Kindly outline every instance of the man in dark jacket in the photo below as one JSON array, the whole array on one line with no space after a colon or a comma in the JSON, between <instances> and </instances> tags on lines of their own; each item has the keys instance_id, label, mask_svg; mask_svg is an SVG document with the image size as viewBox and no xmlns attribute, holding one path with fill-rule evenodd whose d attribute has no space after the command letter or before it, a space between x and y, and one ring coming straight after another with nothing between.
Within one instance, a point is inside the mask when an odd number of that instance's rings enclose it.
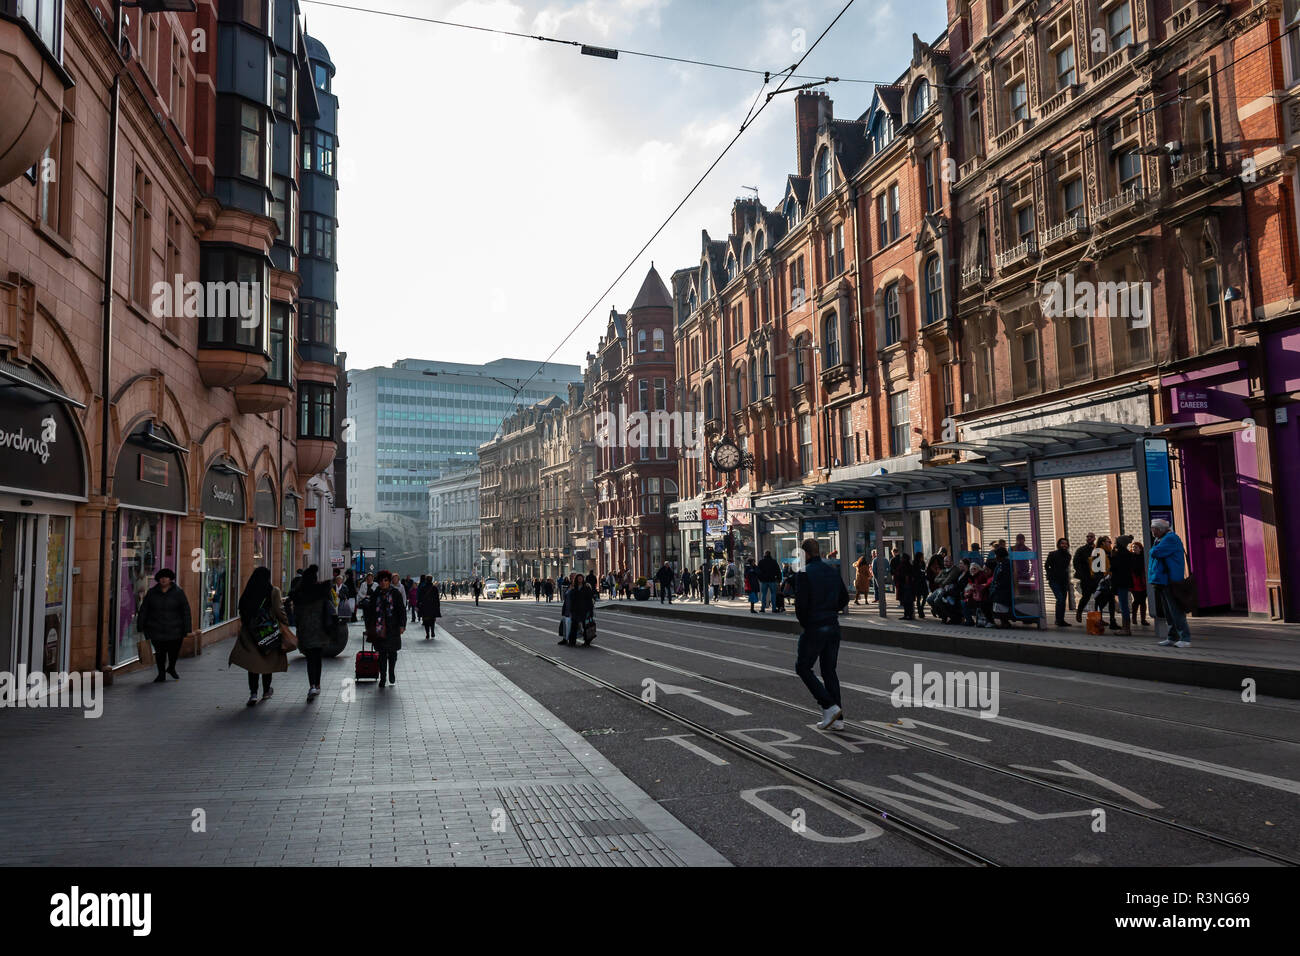
<instances>
[{"instance_id":1,"label":"man in dark jacket","mask_svg":"<svg viewBox=\"0 0 1300 956\"><path fill-rule=\"evenodd\" d=\"M1059 538L1056 549L1049 554L1044 564L1044 572L1055 599L1055 626L1060 627L1070 626L1065 617L1068 601L1067 599L1072 558L1067 538Z\"/></svg>"},{"instance_id":2,"label":"man in dark jacket","mask_svg":"<svg viewBox=\"0 0 1300 956\"><path fill-rule=\"evenodd\" d=\"M594 572L595 571L589 571L585 577L586 582L592 593L593 603L598 597L598 580Z\"/></svg>"},{"instance_id":3,"label":"man in dark jacket","mask_svg":"<svg viewBox=\"0 0 1300 956\"><path fill-rule=\"evenodd\" d=\"M840 690L837 672L837 659L841 636L838 615L849 603L849 594L837 569L821 561L819 543L813 538L807 538L801 546L806 556L806 569L795 576L795 612L803 631L798 639L796 671L824 711L818 729L844 730ZM819 662L822 681L813 672L813 662Z\"/></svg>"},{"instance_id":4,"label":"man in dark jacket","mask_svg":"<svg viewBox=\"0 0 1300 956\"><path fill-rule=\"evenodd\" d=\"M912 562L902 554L901 549L895 548L890 565L890 573L894 584L896 597L903 610L903 620L912 620L914 616L914 608Z\"/></svg>"},{"instance_id":5,"label":"man in dark jacket","mask_svg":"<svg viewBox=\"0 0 1300 956\"><path fill-rule=\"evenodd\" d=\"M773 557L770 551L765 551L764 556L759 562L757 566L761 592L761 611L765 612L768 607L769 596L773 612L777 610L776 600L778 587L781 580L781 567Z\"/></svg>"},{"instance_id":6,"label":"man in dark jacket","mask_svg":"<svg viewBox=\"0 0 1300 956\"><path fill-rule=\"evenodd\" d=\"M1073 560L1075 578L1079 581L1081 593L1080 599L1076 609L1076 622L1082 622L1082 615L1084 607L1095 590L1097 582L1092 570L1092 554L1095 547L1096 535L1090 531L1086 537L1086 543L1076 550Z\"/></svg>"},{"instance_id":7,"label":"man in dark jacket","mask_svg":"<svg viewBox=\"0 0 1300 956\"><path fill-rule=\"evenodd\" d=\"M672 568L667 560L663 564L654 577L659 589L659 595L660 603L663 604L666 596L668 605L672 605L672 589L674 574Z\"/></svg>"},{"instance_id":8,"label":"man in dark jacket","mask_svg":"<svg viewBox=\"0 0 1300 956\"><path fill-rule=\"evenodd\" d=\"M158 672L154 682L165 682L167 674L179 680L176 663L183 640L190 631L192 622L190 605L185 594L175 583L175 572L168 568L162 568L155 575L156 584L146 592L137 614L136 627L153 644Z\"/></svg>"}]
</instances>

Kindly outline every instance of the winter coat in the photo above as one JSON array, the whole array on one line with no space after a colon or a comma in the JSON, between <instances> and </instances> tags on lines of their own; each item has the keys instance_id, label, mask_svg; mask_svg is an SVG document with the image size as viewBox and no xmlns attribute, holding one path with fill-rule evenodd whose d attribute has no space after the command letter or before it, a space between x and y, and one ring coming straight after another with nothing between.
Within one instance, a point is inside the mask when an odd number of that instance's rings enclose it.
<instances>
[{"instance_id":1,"label":"winter coat","mask_svg":"<svg viewBox=\"0 0 1300 956\"><path fill-rule=\"evenodd\" d=\"M1063 585L1069 582L1072 555L1067 548L1057 548L1049 554L1044 564L1044 570L1048 580L1059 585Z\"/></svg>"},{"instance_id":2,"label":"winter coat","mask_svg":"<svg viewBox=\"0 0 1300 956\"><path fill-rule=\"evenodd\" d=\"M1073 559L1074 578L1082 582L1091 582L1093 578L1091 567L1092 546L1085 544L1076 549Z\"/></svg>"},{"instance_id":3,"label":"winter coat","mask_svg":"<svg viewBox=\"0 0 1300 956\"><path fill-rule=\"evenodd\" d=\"M300 650L324 649L332 640L332 634L337 617L332 584L319 583L312 592L300 587L295 597L295 614L296 634Z\"/></svg>"},{"instance_id":4,"label":"winter coat","mask_svg":"<svg viewBox=\"0 0 1300 956\"><path fill-rule=\"evenodd\" d=\"M889 559L882 555L878 555L871 563L871 569L872 575L878 582L882 586L889 583L891 572Z\"/></svg>"},{"instance_id":5,"label":"winter coat","mask_svg":"<svg viewBox=\"0 0 1300 956\"><path fill-rule=\"evenodd\" d=\"M992 582L992 600L996 603L1010 607L1012 600L1012 584L1010 562L1006 560L1000 560L994 568Z\"/></svg>"},{"instance_id":6,"label":"winter coat","mask_svg":"<svg viewBox=\"0 0 1300 956\"><path fill-rule=\"evenodd\" d=\"M1110 571L1116 590L1130 590L1133 584L1134 556L1127 548L1117 547L1111 550L1110 563Z\"/></svg>"},{"instance_id":7,"label":"winter coat","mask_svg":"<svg viewBox=\"0 0 1300 956\"><path fill-rule=\"evenodd\" d=\"M423 584L417 590L417 606L419 614L423 623L430 624L441 616L440 607L440 594L436 584Z\"/></svg>"},{"instance_id":8,"label":"winter coat","mask_svg":"<svg viewBox=\"0 0 1300 956\"><path fill-rule=\"evenodd\" d=\"M757 564L758 573L760 582L769 583L779 582L781 579L781 567L775 559L769 556L764 556Z\"/></svg>"},{"instance_id":9,"label":"winter coat","mask_svg":"<svg viewBox=\"0 0 1300 956\"><path fill-rule=\"evenodd\" d=\"M744 590L747 592L756 592L760 591L760 583L757 568L756 566L749 566L745 568L744 581Z\"/></svg>"},{"instance_id":10,"label":"winter coat","mask_svg":"<svg viewBox=\"0 0 1300 956\"><path fill-rule=\"evenodd\" d=\"M266 674L288 671L288 655L281 649L265 655L257 649L254 637L241 618L241 626L236 640L228 659L228 665L240 667L253 674ZM288 619L283 607L281 593L278 587L272 586L271 593L268 604L272 617L283 626L288 626Z\"/></svg>"},{"instance_id":11,"label":"winter coat","mask_svg":"<svg viewBox=\"0 0 1300 956\"><path fill-rule=\"evenodd\" d=\"M189 602L183 591L174 582L165 594L157 584L148 590L141 602L136 621L136 629L144 634L146 639L156 645L182 641L191 630L192 618Z\"/></svg>"},{"instance_id":12,"label":"winter coat","mask_svg":"<svg viewBox=\"0 0 1300 956\"><path fill-rule=\"evenodd\" d=\"M407 624L406 606L399 589L391 586L386 592L380 588L373 594L364 611L365 628L368 639L378 647L393 651L401 649L401 632ZM376 638L378 622L382 612L385 623L385 637L381 640Z\"/></svg>"},{"instance_id":13,"label":"winter coat","mask_svg":"<svg viewBox=\"0 0 1300 956\"><path fill-rule=\"evenodd\" d=\"M1148 580L1151 585L1167 586L1169 583L1183 580L1185 576L1184 549L1181 540L1176 533L1169 531L1154 544L1148 553Z\"/></svg>"},{"instance_id":14,"label":"winter coat","mask_svg":"<svg viewBox=\"0 0 1300 956\"><path fill-rule=\"evenodd\" d=\"M674 575L670 566L662 566L655 575L656 582L662 587L666 588L672 585Z\"/></svg>"},{"instance_id":15,"label":"winter coat","mask_svg":"<svg viewBox=\"0 0 1300 956\"><path fill-rule=\"evenodd\" d=\"M856 591L863 592L869 589L871 580L870 563L865 555L860 557L854 563L854 567L856 571L854 586Z\"/></svg>"},{"instance_id":16,"label":"winter coat","mask_svg":"<svg viewBox=\"0 0 1300 956\"><path fill-rule=\"evenodd\" d=\"M571 618L576 622L581 623L594 618L594 592L590 587L585 586L585 579L583 587L571 588L567 600Z\"/></svg>"}]
</instances>

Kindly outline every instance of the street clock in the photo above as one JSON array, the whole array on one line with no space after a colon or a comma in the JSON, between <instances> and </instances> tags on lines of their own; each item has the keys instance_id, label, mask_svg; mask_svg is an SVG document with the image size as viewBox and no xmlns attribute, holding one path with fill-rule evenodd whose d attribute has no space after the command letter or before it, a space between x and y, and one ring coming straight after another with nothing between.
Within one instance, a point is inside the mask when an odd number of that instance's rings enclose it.
<instances>
[{"instance_id":1,"label":"street clock","mask_svg":"<svg viewBox=\"0 0 1300 956\"><path fill-rule=\"evenodd\" d=\"M714 445L710 455L710 460L719 471L730 473L745 467L753 467L753 458L749 453L743 452L729 436L724 436Z\"/></svg>"}]
</instances>

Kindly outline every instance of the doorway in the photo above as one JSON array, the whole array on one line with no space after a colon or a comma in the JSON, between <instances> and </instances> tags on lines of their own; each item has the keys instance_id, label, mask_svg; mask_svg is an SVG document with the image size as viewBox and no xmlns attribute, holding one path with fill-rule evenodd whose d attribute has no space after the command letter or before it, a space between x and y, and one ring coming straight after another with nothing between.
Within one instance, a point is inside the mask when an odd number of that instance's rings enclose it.
<instances>
[{"instance_id":1,"label":"doorway","mask_svg":"<svg viewBox=\"0 0 1300 956\"><path fill-rule=\"evenodd\" d=\"M0 511L0 580L10 584L0 589L0 661L14 674L21 668L30 673L38 670L47 674L66 669L69 592L70 519L65 516Z\"/></svg>"}]
</instances>

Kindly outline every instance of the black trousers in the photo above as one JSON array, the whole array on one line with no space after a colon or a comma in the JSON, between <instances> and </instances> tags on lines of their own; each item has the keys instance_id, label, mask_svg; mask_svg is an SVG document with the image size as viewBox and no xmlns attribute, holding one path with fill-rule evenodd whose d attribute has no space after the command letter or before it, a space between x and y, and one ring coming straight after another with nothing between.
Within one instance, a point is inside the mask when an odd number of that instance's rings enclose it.
<instances>
[{"instance_id":1,"label":"black trousers","mask_svg":"<svg viewBox=\"0 0 1300 956\"><path fill-rule=\"evenodd\" d=\"M1096 589L1096 583L1091 580L1080 580L1081 595L1078 606L1076 609L1076 621L1082 620L1083 609Z\"/></svg>"},{"instance_id":2,"label":"black trousers","mask_svg":"<svg viewBox=\"0 0 1300 956\"><path fill-rule=\"evenodd\" d=\"M304 654L307 660L309 681L309 685L313 687L319 687L321 678L322 666L322 648L304 649Z\"/></svg>"},{"instance_id":3,"label":"black trousers","mask_svg":"<svg viewBox=\"0 0 1300 956\"><path fill-rule=\"evenodd\" d=\"M841 637L840 629L836 623L809 628L800 635L797 646L796 672L823 709L841 704L840 689L837 673L837 660ZM818 680L813 668L814 663L819 664L822 680Z\"/></svg>"},{"instance_id":4,"label":"black trousers","mask_svg":"<svg viewBox=\"0 0 1300 956\"><path fill-rule=\"evenodd\" d=\"M260 682L264 693L271 688L273 673L258 674L251 672L247 674L250 695L256 694L260 677Z\"/></svg>"},{"instance_id":5,"label":"black trousers","mask_svg":"<svg viewBox=\"0 0 1300 956\"><path fill-rule=\"evenodd\" d=\"M174 670L182 644L182 639L173 641L159 642L154 642L154 651L159 677L164 675L170 670Z\"/></svg>"},{"instance_id":6,"label":"black trousers","mask_svg":"<svg viewBox=\"0 0 1300 956\"><path fill-rule=\"evenodd\" d=\"M379 654L379 667L380 679L383 680L386 673L389 680L395 680L395 664L398 650L389 648L382 644L377 644L375 647Z\"/></svg>"}]
</instances>

